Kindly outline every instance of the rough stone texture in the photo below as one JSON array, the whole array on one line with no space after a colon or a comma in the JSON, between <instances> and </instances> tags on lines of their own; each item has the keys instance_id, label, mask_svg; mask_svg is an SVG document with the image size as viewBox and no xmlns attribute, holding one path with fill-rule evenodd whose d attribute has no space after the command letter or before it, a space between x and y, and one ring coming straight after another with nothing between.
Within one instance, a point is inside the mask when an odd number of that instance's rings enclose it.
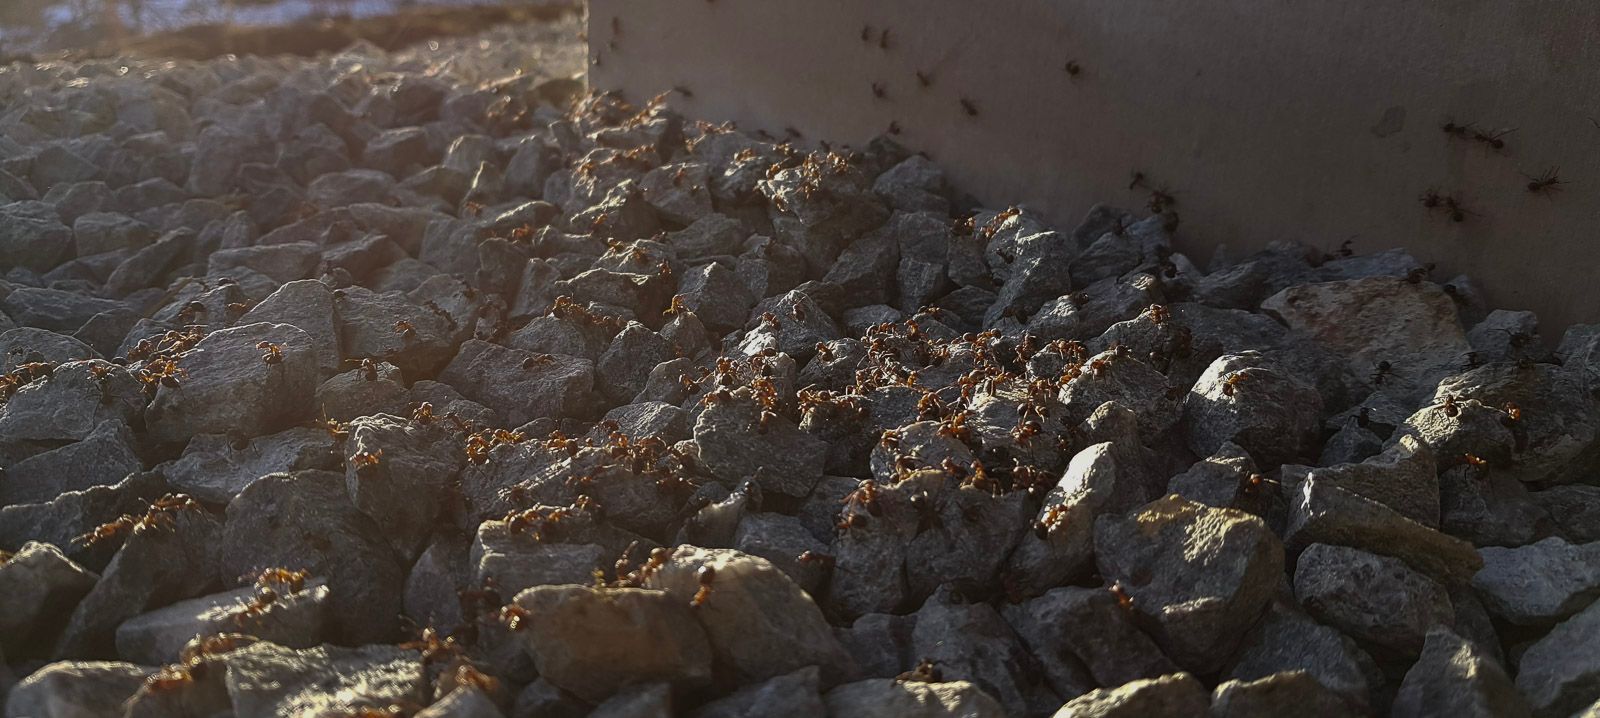
<instances>
[{"instance_id":1,"label":"rough stone texture","mask_svg":"<svg viewBox=\"0 0 1600 718\"><path fill-rule=\"evenodd\" d=\"M1016 606L1004 606L1001 612L1035 657L1039 659L1058 694L1073 695L1084 692L1075 685L1076 673L1086 672L1096 685L1109 687L1121 685L1137 679L1156 678L1178 670L1150 638L1135 626L1130 615L1121 608L1116 597L1108 590L1096 588L1062 587Z\"/></svg>"},{"instance_id":2,"label":"rough stone texture","mask_svg":"<svg viewBox=\"0 0 1600 718\"><path fill-rule=\"evenodd\" d=\"M11 660L41 657L67 621L73 608L94 586L99 577L65 557L57 547L31 541L0 565L0 608L0 652Z\"/></svg>"},{"instance_id":3,"label":"rough stone texture","mask_svg":"<svg viewBox=\"0 0 1600 718\"><path fill-rule=\"evenodd\" d=\"M50 664L29 676L12 688L4 703L6 717L51 718L73 716L119 715L123 705L142 684L153 669L122 662L96 661L70 661Z\"/></svg>"},{"instance_id":4,"label":"rough stone texture","mask_svg":"<svg viewBox=\"0 0 1600 718\"><path fill-rule=\"evenodd\" d=\"M1184 404L1184 418L1189 447L1199 455L1213 454L1226 442L1237 444L1262 463L1282 463L1308 457L1316 443L1323 403L1316 389L1274 366L1258 354L1221 356L1209 366L1191 390Z\"/></svg>"},{"instance_id":5,"label":"rough stone texture","mask_svg":"<svg viewBox=\"0 0 1600 718\"><path fill-rule=\"evenodd\" d=\"M502 347L477 340L470 340L462 345L461 350L440 375L440 380L454 387L467 398L493 409L514 426L536 418L580 415L585 412L594 384L594 368L591 362L576 357L553 354L541 354Z\"/></svg>"},{"instance_id":6,"label":"rough stone texture","mask_svg":"<svg viewBox=\"0 0 1600 718\"><path fill-rule=\"evenodd\" d=\"M343 458L336 451L339 441L323 428L297 427L251 439L240 449L231 438L221 434L200 434L191 439L180 458L161 466L162 473L173 488L189 494L204 502L226 504L258 478L269 474L314 469L337 469Z\"/></svg>"},{"instance_id":7,"label":"rough stone texture","mask_svg":"<svg viewBox=\"0 0 1600 718\"><path fill-rule=\"evenodd\" d=\"M1225 675L1230 679L1240 681L1258 681L1286 671L1304 671L1325 688L1341 697L1346 703L1364 714L1374 705L1373 694L1380 689L1384 679L1373 659L1360 649L1354 640L1290 607L1274 603L1258 626L1245 638L1243 648Z\"/></svg>"},{"instance_id":8,"label":"rough stone texture","mask_svg":"<svg viewBox=\"0 0 1600 718\"><path fill-rule=\"evenodd\" d=\"M1347 546L1401 559L1413 568L1448 585L1465 585L1484 563L1469 543L1411 521L1383 505L1340 488L1326 485L1314 476L1309 476L1295 488L1288 487L1289 515L1283 541L1292 553L1316 543Z\"/></svg>"},{"instance_id":9,"label":"rough stone texture","mask_svg":"<svg viewBox=\"0 0 1600 718\"><path fill-rule=\"evenodd\" d=\"M544 679L587 700L598 701L628 686L655 680L666 680L685 687L704 685L711 680L713 654L705 633L688 603L664 591L623 588L602 590L580 585L536 586L517 595L516 604L535 616L528 628L518 634ZM647 652L636 649L641 644L654 647Z\"/></svg>"},{"instance_id":10,"label":"rough stone texture","mask_svg":"<svg viewBox=\"0 0 1600 718\"><path fill-rule=\"evenodd\" d=\"M1133 718L1137 716L1196 716L1205 714L1209 704L1209 696L1201 683L1188 673L1176 673L1152 679L1141 679L1110 689L1097 689L1066 703L1053 715L1057 718Z\"/></svg>"},{"instance_id":11,"label":"rough stone texture","mask_svg":"<svg viewBox=\"0 0 1600 718\"><path fill-rule=\"evenodd\" d=\"M1454 623L1454 614L1446 589L1437 582L1407 567L1403 561L1345 547L1314 544L1299 555L1294 576L1295 596L1312 616L1358 639L1407 656L1414 656L1421 652L1426 634L1437 626L1448 627Z\"/></svg>"},{"instance_id":12,"label":"rough stone texture","mask_svg":"<svg viewBox=\"0 0 1600 718\"><path fill-rule=\"evenodd\" d=\"M809 493L822 474L827 444L801 431L792 421L781 416L767 421L764 431L761 422L761 408L755 401L736 394L734 400L713 403L702 410L694 423L693 436L699 450L699 460L718 481L731 488L747 480L754 480L763 492L801 498Z\"/></svg>"},{"instance_id":13,"label":"rough stone texture","mask_svg":"<svg viewBox=\"0 0 1600 718\"><path fill-rule=\"evenodd\" d=\"M1591 604L1588 608L1560 624L1523 653L1518 665L1517 688L1527 700L1535 716L1546 718L1569 715L1600 699L1600 656L1590 649L1600 640L1600 604Z\"/></svg>"},{"instance_id":14,"label":"rough stone texture","mask_svg":"<svg viewBox=\"0 0 1600 718\"><path fill-rule=\"evenodd\" d=\"M1095 525L1096 562L1103 577L1119 583L1132 601L1133 612L1151 626L1153 637L1179 666L1208 673L1216 669L1239 642L1243 631L1258 619L1279 582L1284 563L1283 546L1259 518L1233 509L1214 509L1172 495L1152 502L1128 517L1102 516Z\"/></svg>"},{"instance_id":15,"label":"rough stone texture","mask_svg":"<svg viewBox=\"0 0 1600 718\"><path fill-rule=\"evenodd\" d=\"M1484 567L1472 577L1472 586L1493 615L1503 620L1522 625L1549 625L1577 613L1600 598L1600 542L1574 545L1560 538L1551 537L1529 545L1514 548L1486 547L1478 550Z\"/></svg>"},{"instance_id":16,"label":"rough stone texture","mask_svg":"<svg viewBox=\"0 0 1600 718\"><path fill-rule=\"evenodd\" d=\"M258 615L243 615L240 610L257 595L257 588L253 586L187 600L130 618L117 627L116 641L118 654L149 666L178 662L180 651L194 637L225 633L245 634L291 648L307 648L322 644L328 589L320 579L309 584L301 591L292 593L282 592Z\"/></svg>"},{"instance_id":17,"label":"rough stone texture","mask_svg":"<svg viewBox=\"0 0 1600 718\"><path fill-rule=\"evenodd\" d=\"M1002 706L969 681L958 681L927 683L910 681L904 682L887 679L872 679L838 686L823 696L829 716L847 715L868 718L941 718L947 716L960 716L974 718L998 718L1008 714Z\"/></svg>"},{"instance_id":18,"label":"rough stone texture","mask_svg":"<svg viewBox=\"0 0 1600 718\"><path fill-rule=\"evenodd\" d=\"M1511 718L1531 716L1529 708L1497 661L1485 654L1470 642L1443 628L1429 631L1420 657L1406 674L1393 704L1391 715L1406 718L1426 716L1505 716Z\"/></svg>"},{"instance_id":19,"label":"rough stone texture","mask_svg":"<svg viewBox=\"0 0 1600 718\"><path fill-rule=\"evenodd\" d=\"M177 387L161 386L145 414L151 438L162 443L184 443L197 434L237 432L249 437L273 432L310 417L318 372L311 336L290 325L259 323L214 332L176 360L183 371ZM259 342L268 342L281 348L282 360L276 363L264 362Z\"/></svg>"},{"instance_id":20,"label":"rough stone texture","mask_svg":"<svg viewBox=\"0 0 1600 718\"><path fill-rule=\"evenodd\" d=\"M1210 714L1213 718L1249 718L1264 716L1301 714L1345 718L1354 718L1364 714L1350 705L1342 698L1318 682L1308 672L1296 670L1279 673L1252 681L1231 680L1220 684L1212 691Z\"/></svg>"}]
</instances>

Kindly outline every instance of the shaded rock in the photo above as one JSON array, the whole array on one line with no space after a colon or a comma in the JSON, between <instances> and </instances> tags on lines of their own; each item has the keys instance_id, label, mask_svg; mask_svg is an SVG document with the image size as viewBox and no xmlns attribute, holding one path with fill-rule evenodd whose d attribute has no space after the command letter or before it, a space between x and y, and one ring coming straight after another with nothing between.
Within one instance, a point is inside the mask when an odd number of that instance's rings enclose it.
<instances>
[{"instance_id":1,"label":"shaded rock","mask_svg":"<svg viewBox=\"0 0 1600 718\"><path fill-rule=\"evenodd\" d=\"M452 483L466 460L459 443L462 439L437 421L423 422L380 414L355 420L348 426L349 436L345 443L345 485L352 504L371 518L389 539L397 554L407 560L419 553L448 504ZM375 457L374 464L358 460L363 455Z\"/></svg>"},{"instance_id":2,"label":"shaded rock","mask_svg":"<svg viewBox=\"0 0 1600 718\"><path fill-rule=\"evenodd\" d=\"M68 333L76 331L97 314L126 307L121 301L98 298L66 290L30 287L21 287L13 290L0 299L0 309L19 325L39 328L57 332Z\"/></svg>"},{"instance_id":3,"label":"shaded rock","mask_svg":"<svg viewBox=\"0 0 1600 718\"><path fill-rule=\"evenodd\" d=\"M743 398L747 390L739 389L732 400L713 403L702 410L694 424L694 439L699 448L699 461L722 485L734 487L746 480L754 480L764 493L801 498L808 494L822 474L827 444L799 430L793 422L782 416L767 419L763 424L760 407L754 399Z\"/></svg>"},{"instance_id":4,"label":"shaded rock","mask_svg":"<svg viewBox=\"0 0 1600 718\"><path fill-rule=\"evenodd\" d=\"M180 458L160 467L170 486L204 502L222 504L229 502L257 478L269 474L314 469L337 469L342 458L336 450L340 443L325 428L297 427L273 434L255 437L239 448L233 438L220 434L198 434L190 441Z\"/></svg>"},{"instance_id":5,"label":"shaded rock","mask_svg":"<svg viewBox=\"0 0 1600 718\"><path fill-rule=\"evenodd\" d=\"M1550 537L1529 545L1512 548L1486 546L1478 551L1483 560L1483 568L1472 576L1472 586L1494 616L1517 625L1548 625L1562 620L1580 611L1600 598L1600 543L1574 545L1560 538Z\"/></svg>"},{"instance_id":6,"label":"shaded rock","mask_svg":"<svg viewBox=\"0 0 1600 718\"><path fill-rule=\"evenodd\" d=\"M594 571L603 567L612 556L601 546L593 543L555 542L556 537L542 538L526 532L510 531L504 521L486 521L480 525L466 562L474 585L493 585L505 595L514 595L525 589L539 586L582 583L592 580Z\"/></svg>"},{"instance_id":7,"label":"shaded rock","mask_svg":"<svg viewBox=\"0 0 1600 718\"><path fill-rule=\"evenodd\" d=\"M466 397L493 409L514 426L539 417L581 416L587 413L590 395L594 387L594 365L587 360L558 354L539 354L517 349L510 349L478 340L470 340L462 344L460 351L440 375L440 380L454 387Z\"/></svg>"},{"instance_id":8,"label":"shaded rock","mask_svg":"<svg viewBox=\"0 0 1600 718\"><path fill-rule=\"evenodd\" d=\"M287 715L320 715L348 709L357 704L379 709L394 704L421 705L429 694L426 671L417 652L384 644L349 648L326 646L297 650L262 641L227 654L225 685L235 713L240 718L264 718Z\"/></svg>"},{"instance_id":9,"label":"shaded rock","mask_svg":"<svg viewBox=\"0 0 1600 718\"><path fill-rule=\"evenodd\" d=\"M1133 625L1129 615L1110 591L1098 588L1063 587L1054 589L1021 604L1002 608L1003 615L1034 656L1042 663L1052 686L1058 694L1076 697L1095 686L1114 687L1139 679L1154 678L1178 671L1150 638Z\"/></svg>"},{"instance_id":10,"label":"shaded rock","mask_svg":"<svg viewBox=\"0 0 1600 718\"><path fill-rule=\"evenodd\" d=\"M1430 631L1419 659L1406 674L1394 702L1391 715L1403 718L1426 716L1450 717L1459 716L1532 716L1528 706L1498 662L1486 655L1477 647L1446 629L1441 628Z\"/></svg>"},{"instance_id":11,"label":"shaded rock","mask_svg":"<svg viewBox=\"0 0 1600 718\"><path fill-rule=\"evenodd\" d=\"M45 203L24 201L0 205L0 256L8 257L8 266L23 267L38 272L46 272L70 258L74 251L72 230L62 224L53 207Z\"/></svg>"},{"instance_id":12,"label":"shaded rock","mask_svg":"<svg viewBox=\"0 0 1600 718\"><path fill-rule=\"evenodd\" d=\"M1317 444L1323 401L1315 389L1269 363L1259 353L1247 352L1243 354L1220 357L1207 368L1185 400L1184 421L1189 447L1198 454L1211 455L1225 442L1232 442L1243 448L1259 461L1266 464L1284 463L1312 454Z\"/></svg>"},{"instance_id":13,"label":"shaded rock","mask_svg":"<svg viewBox=\"0 0 1600 718\"><path fill-rule=\"evenodd\" d=\"M851 661L814 602L794 582L764 559L732 550L678 546L667 563L646 580L646 587L663 589L673 600L689 606L702 587L701 576L711 574L711 590L692 611L708 639L716 670L744 684L779 676L813 664L821 667L826 682L835 683L852 674Z\"/></svg>"},{"instance_id":14,"label":"shaded rock","mask_svg":"<svg viewBox=\"0 0 1600 718\"><path fill-rule=\"evenodd\" d=\"M245 613L244 608L249 601L258 597L258 587L251 586L183 601L130 618L116 629L117 655L148 665L178 663L181 650L193 637L229 633L248 635L290 648L309 648L322 643L328 588L319 580L308 584L300 591L274 593L275 598L259 613Z\"/></svg>"},{"instance_id":15,"label":"shaded rock","mask_svg":"<svg viewBox=\"0 0 1600 718\"><path fill-rule=\"evenodd\" d=\"M533 587L517 595L516 604L534 616L518 634L537 667L541 677L586 700L599 701L628 686L662 679L687 688L707 684L712 677L712 652L705 633L687 602L662 591L629 588L599 589L581 585ZM652 645L651 651L636 650L637 645Z\"/></svg>"},{"instance_id":16,"label":"shaded rock","mask_svg":"<svg viewBox=\"0 0 1600 718\"><path fill-rule=\"evenodd\" d=\"M1009 714L1002 706L973 683L966 681L933 682L899 681L891 679L871 679L836 687L822 696L830 716L859 716L863 718L937 718L945 716L961 716L975 718L998 718Z\"/></svg>"},{"instance_id":17,"label":"shaded rock","mask_svg":"<svg viewBox=\"0 0 1600 718\"><path fill-rule=\"evenodd\" d=\"M147 496L162 496L168 487L159 473L141 472L127 477L113 486L99 486L76 492L67 492L45 503L0 507L0 549L15 550L31 540L61 547L64 552L80 562L88 560L85 552L75 549L73 539L104 523L112 521L124 513L142 513L148 506ZM100 555L90 568L101 567L108 558Z\"/></svg>"},{"instance_id":18,"label":"shaded rock","mask_svg":"<svg viewBox=\"0 0 1600 718\"><path fill-rule=\"evenodd\" d=\"M1316 543L1346 546L1401 559L1413 568L1449 586L1466 584L1482 565L1482 560L1469 543L1434 530L1410 520L1379 503L1339 488L1327 485L1312 475L1295 487L1287 487L1290 513L1283 540L1292 553Z\"/></svg>"},{"instance_id":19,"label":"shaded rock","mask_svg":"<svg viewBox=\"0 0 1600 718\"><path fill-rule=\"evenodd\" d=\"M176 360L183 371L177 387L161 385L145 414L151 440L163 443L184 443L196 434L237 432L250 436L274 432L310 416L318 369L310 336L290 325L258 323L213 332ZM276 360L272 360L270 347L277 347ZM257 347L265 341L267 348Z\"/></svg>"},{"instance_id":20,"label":"shaded rock","mask_svg":"<svg viewBox=\"0 0 1600 718\"><path fill-rule=\"evenodd\" d=\"M1210 508L1173 495L1154 501L1129 517L1101 516L1095 524L1096 562L1103 576L1119 583L1133 600L1133 611L1149 626L1155 640L1180 666L1211 672L1239 642L1242 632L1257 619L1275 590L1283 568L1283 546L1259 518L1237 510Z\"/></svg>"},{"instance_id":21,"label":"shaded rock","mask_svg":"<svg viewBox=\"0 0 1600 718\"><path fill-rule=\"evenodd\" d=\"M1428 445L1411 436L1402 436L1382 453L1364 462L1312 469L1309 474L1330 486L1339 488L1383 504L1406 518L1432 528L1438 528L1440 494L1438 473L1434 456ZM1291 472L1285 469L1286 480Z\"/></svg>"},{"instance_id":22,"label":"shaded rock","mask_svg":"<svg viewBox=\"0 0 1600 718\"><path fill-rule=\"evenodd\" d=\"M342 475L322 470L267 475L250 484L228 504L227 520L218 549L221 576L244 576L260 568L277 566L309 572L313 578L326 578L329 588L329 640L354 643L378 642L391 638L400 609L403 569L378 525L351 504Z\"/></svg>"},{"instance_id":23,"label":"shaded rock","mask_svg":"<svg viewBox=\"0 0 1600 718\"><path fill-rule=\"evenodd\" d=\"M379 294L357 287L345 287L334 294L334 307L340 341L340 355L347 359L373 358L385 360L399 368L404 376L416 379L432 377L455 354L457 329L448 319L412 302L398 292Z\"/></svg>"},{"instance_id":24,"label":"shaded rock","mask_svg":"<svg viewBox=\"0 0 1600 718\"><path fill-rule=\"evenodd\" d=\"M1435 627L1453 625L1454 615L1446 589L1437 582L1409 568L1403 561L1345 547L1314 544L1300 554L1294 574L1295 596L1313 617L1359 639L1408 657L1420 654L1426 634Z\"/></svg>"},{"instance_id":25,"label":"shaded rock","mask_svg":"<svg viewBox=\"0 0 1600 718\"><path fill-rule=\"evenodd\" d=\"M91 487L113 485L128 475L143 469L142 464L134 449L134 436L126 424L114 420L103 422L96 431L80 441L32 456L8 467L0 478L0 505L46 502L67 491L80 491Z\"/></svg>"},{"instance_id":26,"label":"shaded rock","mask_svg":"<svg viewBox=\"0 0 1600 718\"><path fill-rule=\"evenodd\" d=\"M745 686L730 694L707 703L688 714L692 718L804 718L826 714L819 688L819 669L813 665L758 683Z\"/></svg>"},{"instance_id":27,"label":"shaded rock","mask_svg":"<svg viewBox=\"0 0 1600 718\"><path fill-rule=\"evenodd\" d=\"M21 718L66 718L80 716L105 716L120 715L124 704L143 683L153 669L128 663L103 661L64 661L50 664L32 674L12 688L5 702L5 716Z\"/></svg>"},{"instance_id":28,"label":"shaded rock","mask_svg":"<svg viewBox=\"0 0 1600 718\"><path fill-rule=\"evenodd\" d=\"M1374 661L1350 638L1329 627L1318 623L1291 606L1274 603L1258 626L1251 630L1226 677L1238 681L1256 681L1289 671L1304 671L1324 687L1338 695L1361 714L1366 714L1372 704L1372 694L1383 686L1383 677Z\"/></svg>"},{"instance_id":29,"label":"shaded rock","mask_svg":"<svg viewBox=\"0 0 1600 718\"><path fill-rule=\"evenodd\" d=\"M1554 487L1533 493L1530 498L1546 510L1555 525L1557 533L1572 543L1587 543L1600 540L1600 487L1584 485L1570 485Z\"/></svg>"},{"instance_id":30,"label":"shaded rock","mask_svg":"<svg viewBox=\"0 0 1600 718\"><path fill-rule=\"evenodd\" d=\"M958 601L949 589L941 589L917 611L910 644L910 655L934 662L946 680L969 680L1000 702L1009 714L1018 715L1038 712L1058 704L1060 699L1041 683L1041 676L1020 640L992 606L985 603L967 603Z\"/></svg>"},{"instance_id":31,"label":"shaded rock","mask_svg":"<svg viewBox=\"0 0 1600 718\"><path fill-rule=\"evenodd\" d=\"M1524 652L1518 664L1517 689L1527 700L1535 716L1552 718L1569 715L1581 710L1600 699L1600 655L1591 649L1600 639L1600 603L1596 603L1561 623Z\"/></svg>"},{"instance_id":32,"label":"shaded rock","mask_svg":"<svg viewBox=\"0 0 1600 718\"><path fill-rule=\"evenodd\" d=\"M70 616L73 608L93 587L98 577L64 556L58 548L49 544L29 542L0 565L0 634L0 650L10 660L42 657Z\"/></svg>"},{"instance_id":33,"label":"shaded rock","mask_svg":"<svg viewBox=\"0 0 1600 718\"><path fill-rule=\"evenodd\" d=\"M311 337L320 376L329 376L341 369L340 338L339 326L334 314L334 294L332 289L320 281L307 279L285 283L239 318L238 322L240 326L260 322L267 322L287 324L297 327Z\"/></svg>"}]
</instances>

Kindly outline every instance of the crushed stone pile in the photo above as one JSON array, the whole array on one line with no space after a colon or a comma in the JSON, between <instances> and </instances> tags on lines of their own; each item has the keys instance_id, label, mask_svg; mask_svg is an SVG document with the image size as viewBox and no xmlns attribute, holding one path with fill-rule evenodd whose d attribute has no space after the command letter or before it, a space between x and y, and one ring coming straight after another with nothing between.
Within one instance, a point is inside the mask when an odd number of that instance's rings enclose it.
<instances>
[{"instance_id":1,"label":"crushed stone pile","mask_svg":"<svg viewBox=\"0 0 1600 718\"><path fill-rule=\"evenodd\" d=\"M582 48L555 51L527 68L528 29L513 28L398 54L361 46L327 58L21 65L0 69L0 678L6 716L1282 716L1560 716L1600 713L1600 326L1574 326L1550 349L1532 313L1487 308L1468 277L1444 278L1401 250L1359 255L1285 243L1202 266L1175 249L1182 207L1158 192L1148 213L1097 205L1075 229L1055 227L1027 208L979 208L952 192L936 164L883 138L857 150L814 149L605 95L581 97Z\"/></svg>"}]
</instances>

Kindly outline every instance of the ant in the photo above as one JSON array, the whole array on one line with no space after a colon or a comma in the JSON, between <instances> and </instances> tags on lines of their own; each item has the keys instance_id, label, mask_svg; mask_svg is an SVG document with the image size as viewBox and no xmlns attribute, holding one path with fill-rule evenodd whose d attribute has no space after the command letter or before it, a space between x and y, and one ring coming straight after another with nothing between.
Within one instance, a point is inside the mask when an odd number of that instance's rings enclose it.
<instances>
[{"instance_id":1,"label":"ant","mask_svg":"<svg viewBox=\"0 0 1600 718\"><path fill-rule=\"evenodd\" d=\"M1460 408L1457 396L1453 394L1450 394L1445 396L1442 402L1442 410L1447 417L1457 417L1460 413Z\"/></svg>"},{"instance_id":2,"label":"ant","mask_svg":"<svg viewBox=\"0 0 1600 718\"><path fill-rule=\"evenodd\" d=\"M1439 127L1443 132L1451 137L1466 140L1471 139L1475 131L1471 123L1463 124L1458 124L1452 121L1447 121Z\"/></svg>"},{"instance_id":3,"label":"ant","mask_svg":"<svg viewBox=\"0 0 1600 718\"><path fill-rule=\"evenodd\" d=\"M1108 590L1116 599L1120 608L1125 611L1131 611L1134 604L1134 600L1123 587L1119 581L1108 587Z\"/></svg>"},{"instance_id":4,"label":"ant","mask_svg":"<svg viewBox=\"0 0 1600 718\"><path fill-rule=\"evenodd\" d=\"M1132 174L1132 178L1126 189L1132 190L1137 188L1148 187L1145 174L1141 171L1136 170Z\"/></svg>"},{"instance_id":5,"label":"ant","mask_svg":"<svg viewBox=\"0 0 1600 718\"><path fill-rule=\"evenodd\" d=\"M1472 137L1473 140L1484 144L1496 150L1504 149L1505 143L1503 137L1516 131L1516 128L1510 128L1491 133L1486 133L1479 131L1474 131Z\"/></svg>"},{"instance_id":6,"label":"ant","mask_svg":"<svg viewBox=\"0 0 1600 718\"><path fill-rule=\"evenodd\" d=\"M884 28L880 34L878 44L879 48L883 50L888 50L890 46L889 38L890 36L890 28Z\"/></svg>"},{"instance_id":7,"label":"ant","mask_svg":"<svg viewBox=\"0 0 1600 718\"><path fill-rule=\"evenodd\" d=\"M716 574L715 568L709 565L703 565L697 571L696 576L699 587L690 602L691 607L698 608L706 602L711 594L713 584Z\"/></svg>"},{"instance_id":8,"label":"ant","mask_svg":"<svg viewBox=\"0 0 1600 718\"><path fill-rule=\"evenodd\" d=\"M1393 365L1388 360L1380 360L1375 366L1375 370L1369 379L1374 385L1382 385L1386 377L1393 376Z\"/></svg>"},{"instance_id":9,"label":"ant","mask_svg":"<svg viewBox=\"0 0 1600 718\"><path fill-rule=\"evenodd\" d=\"M922 659L912 670L901 673L894 679L898 683L912 682L931 683L942 682L943 674L935 662L929 659Z\"/></svg>"},{"instance_id":10,"label":"ant","mask_svg":"<svg viewBox=\"0 0 1600 718\"><path fill-rule=\"evenodd\" d=\"M1431 274L1435 267L1434 263L1429 263L1423 266L1415 268L1409 271L1405 276L1404 281L1409 284L1419 284Z\"/></svg>"},{"instance_id":11,"label":"ant","mask_svg":"<svg viewBox=\"0 0 1600 718\"><path fill-rule=\"evenodd\" d=\"M264 341L260 341L255 348L265 350L261 357L264 363L268 365L276 365L282 363L283 357L282 347L280 344Z\"/></svg>"},{"instance_id":12,"label":"ant","mask_svg":"<svg viewBox=\"0 0 1600 718\"><path fill-rule=\"evenodd\" d=\"M871 89L875 98L880 99L886 99L886 89L884 84L880 82L873 82L871 85Z\"/></svg>"},{"instance_id":13,"label":"ant","mask_svg":"<svg viewBox=\"0 0 1600 718\"><path fill-rule=\"evenodd\" d=\"M1041 540L1046 540L1051 532L1065 519L1067 509L1066 505L1057 505L1050 508L1042 519L1036 521L1033 527L1036 537Z\"/></svg>"},{"instance_id":14,"label":"ant","mask_svg":"<svg viewBox=\"0 0 1600 718\"><path fill-rule=\"evenodd\" d=\"M540 353L525 359L521 365L524 370L530 370L542 366L546 366L555 363L556 359L553 355Z\"/></svg>"},{"instance_id":15,"label":"ant","mask_svg":"<svg viewBox=\"0 0 1600 718\"><path fill-rule=\"evenodd\" d=\"M1558 178L1559 168L1551 168L1539 177L1523 174L1530 180L1526 185L1527 191L1534 194L1541 194L1547 197L1563 190L1561 186L1568 183Z\"/></svg>"},{"instance_id":16,"label":"ant","mask_svg":"<svg viewBox=\"0 0 1600 718\"><path fill-rule=\"evenodd\" d=\"M1223 383L1222 390L1223 394L1227 396L1234 396L1236 391L1236 386L1244 382L1249 376L1242 371L1231 373Z\"/></svg>"},{"instance_id":17,"label":"ant","mask_svg":"<svg viewBox=\"0 0 1600 718\"><path fill-rule=\"evenodd\" d=\"M379 449L374 452L359 451L351 457L350 464L357 470L358 474L366 473L369 468L377 466L380 462L383 455L383 450Z\"/></svg>"},{"instance_id":18,"label":"ant","mask_svg":"<svg viewBox=\"0 0 1600 718\"><path fill-rule=\"evenodd\" d=\"M395 332L401 335L402 338L407 341L415 340L417 335L414 325L410 322L406 320L397 320L393 327Z\"/></svg>"},{"instance_id":19,"label":"ant","mask_svg":"<svg viewBox=\"0 0 1600 718\"><path fill-rule=\"evenodd\" d=\"M970 117L975 117L979 115L979 111L978 108L974 102L968 98L962 97L959 102L965 113Z\"/></svg>"},{"instance_id":20,"label":"ant","mask_svg":"<svg viewBox=\"0 0 1600 718\"><path fill-rule=\"evenodd\" d=\"M892 135L898 135L902 133L901 127L897 121L891 120L887 128L887 132Z\"/></svg>"},{"instance_id":21,"label":"ant","mask_svg":"<svg viewBox=\"0 0 1600 718\"><path fill-rule=\"evenodd\" d=\"M1074 60L1069 60L1064 64L1064 69L1070 77L1075 77L1079 76L1082 70L1081 66Z\"/></svg>"},{"instance_id":22,"label":"ant","mask_svg":"<svg viewBox=\"0 0 1600 718\"><path fill-rule=\"evenodd\" d=\"M927 73L919 70L914 73L920 86L924 88L932 87L932 77Z\"/></svg>"},{"instance_id":23,"label":"ant","mask_svg":"<svg viewBox=\"0 0 1600 718\"><path fill-rule=\"evenodd\" d=\"M862 42L870 43L873 29L869 24L862 27L860 37Z\"/></svg>"},{"instance_id":24,"label":"ant","mask_svg":"<svg viewBox=\"0 0 1600 718\"><path fill-rule=\"evenodd\" d=\"M797 556L796 561L802 564L818 563L825 566L833 563L834 557L830 555L810 550L806 550Z\"/></svg>"},{"instance_id":25,"label":"ant","mask_svg":"<svg viewBox=\"0 0 1600 718\"><path fill-rule=\"evenodd\" d=\"M682 85L675 85L673 88L674 91L681 95L686 99L691 99L694 97L694 93L686 86Z\"/></svg>"},{"instance_id":26,"label":"ant","mask_svg":"<svg viewBox=\"0 0 1600 718\"><path fill-rule=\"evenodd\" d=\"M1508 425L1521 420L1523 412L1520 406L1516 402L1508 401L1502 405L1502 410L1505 414L1504 423Z\"/></svg>"}]
</instances>

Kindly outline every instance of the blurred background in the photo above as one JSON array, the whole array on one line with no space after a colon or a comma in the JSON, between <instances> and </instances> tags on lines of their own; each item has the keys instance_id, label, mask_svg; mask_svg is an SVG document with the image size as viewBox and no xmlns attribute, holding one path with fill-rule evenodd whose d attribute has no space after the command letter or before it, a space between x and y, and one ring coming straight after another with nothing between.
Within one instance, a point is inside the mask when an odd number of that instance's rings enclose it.
<instances>
[{"instance_id":1,"label":"blurred background","mask_svg":"<svg viewBox=\"0 0 1600 718\"><path fill-rule=\"evenodd\" d=\"M572 5L576 3L546 0L0 0L0 57L34 55L66 50L107 49L122 46L140 37L176 33L195 28L277 26L322 21L341 21L435 13L429 11L456 9L478 10Z\"/></svg>"}]
</instances>

